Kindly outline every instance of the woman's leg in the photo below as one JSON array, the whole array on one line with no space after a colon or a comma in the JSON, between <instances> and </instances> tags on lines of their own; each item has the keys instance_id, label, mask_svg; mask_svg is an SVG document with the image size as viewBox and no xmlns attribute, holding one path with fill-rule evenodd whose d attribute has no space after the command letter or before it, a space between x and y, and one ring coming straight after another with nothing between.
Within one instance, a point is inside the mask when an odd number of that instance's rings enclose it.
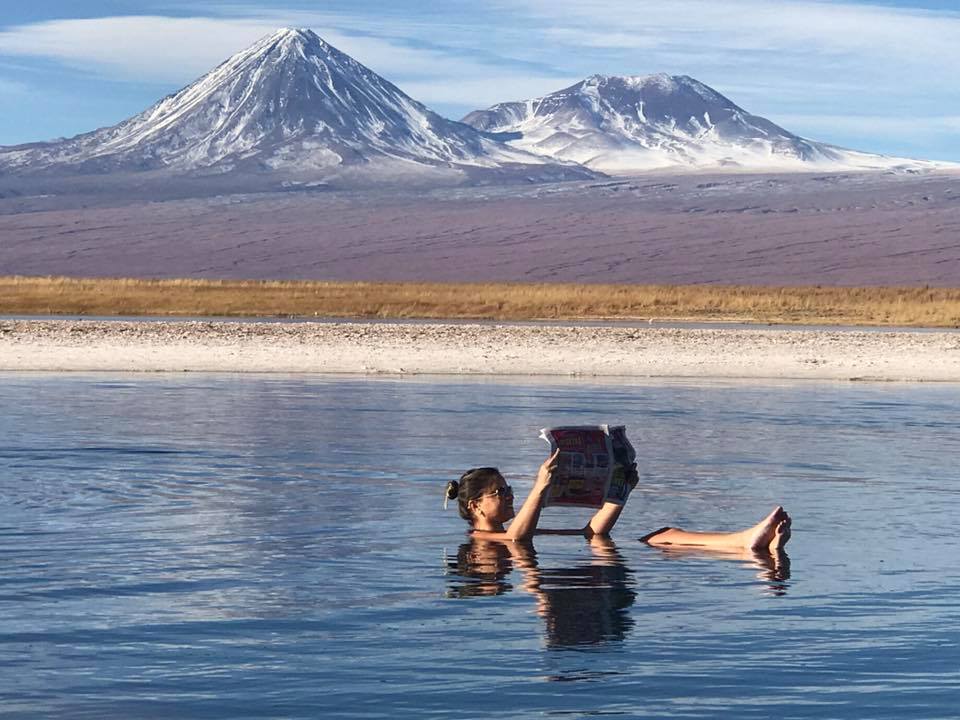
<instances>
[{"instance_id":1,"label":"woman's leg","mask_svg":"<svg viewBox=\"0 0 960 720\"><path fill-rule=\"evenodd\" d=\"M657 546L662 545L676 545L723 548L745 548L755 550L767 549L776 550L785 546L790 537L791 518L782 507L778 506L765 518L755 526L741 531L729 533L705 532L693 532L671 527L663 528L643 537L641 541Z\"/></svg>"}]
</instances>

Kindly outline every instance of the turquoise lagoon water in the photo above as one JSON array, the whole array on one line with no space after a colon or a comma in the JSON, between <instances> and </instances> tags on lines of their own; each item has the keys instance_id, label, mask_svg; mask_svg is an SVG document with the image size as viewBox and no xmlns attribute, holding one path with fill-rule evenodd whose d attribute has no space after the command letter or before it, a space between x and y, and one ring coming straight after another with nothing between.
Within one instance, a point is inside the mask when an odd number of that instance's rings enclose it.
<instances>
[{"instance_id":1,"label":"turquoise lagoon water","mask_svg":"<svg viewBox=\"0 0 960 720\"><path fill-rule=\"evenodd\" d=\"M665 382L627 385L576 380L344 379L302 376L9 374L0 378L0 718L392 718L515 717L948 718L960 708L960 539L960 387L949 385L793 383L771 384ZM523 492L547 448L536 433L544 424L625 423L639 451L641 482L608 546L573 537L542 537L531 550L467 544L460 518L441 507L443 484L470 466L495 464ZM784 557L664 553L635 539L662 524L731 530L754 522L779 502L793 514L795 533ZM582 526L583 513L547 510L543 526Z\"/></svg>"}]
</instances>

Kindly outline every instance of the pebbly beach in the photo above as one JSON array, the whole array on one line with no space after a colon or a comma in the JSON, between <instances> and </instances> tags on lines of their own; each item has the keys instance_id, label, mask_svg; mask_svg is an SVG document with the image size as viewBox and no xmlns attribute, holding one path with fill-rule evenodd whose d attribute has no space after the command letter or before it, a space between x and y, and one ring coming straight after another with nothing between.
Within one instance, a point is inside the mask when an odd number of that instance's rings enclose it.
<instances>
[{"instance_id":1,"label":"pebbly beach","mask_svg":"<svg viewBox=\"0 0 960 720\"><path fill-rule=\"evenodd\" d=\"M960 333L953 331L892 331L829 329L638 327L468 323L286 322L177 320L17 319L0 321L0 371L316 373L372 375L432 374L846 380L960 382Z\"/></svg>"}]
</instances>

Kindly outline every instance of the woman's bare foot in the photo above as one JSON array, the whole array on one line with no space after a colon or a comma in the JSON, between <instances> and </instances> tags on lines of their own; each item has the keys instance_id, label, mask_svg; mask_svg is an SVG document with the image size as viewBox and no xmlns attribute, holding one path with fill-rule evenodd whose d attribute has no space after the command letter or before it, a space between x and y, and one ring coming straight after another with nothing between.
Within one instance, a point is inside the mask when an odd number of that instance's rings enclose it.
<instances>
[{"instance_id":1,"label":"woman's bare foot","mask_svg":"<svg viewBox=\"0 0 960 720\"><path fill-rule=\"evenodd\" d=\"M791 518L781 506L777 506L770 514L754 527L743 532L745 540L744 545L753 550L774 550L783 548L786 544L790 537L790 528Z\"/></svg>"}]
</instances>

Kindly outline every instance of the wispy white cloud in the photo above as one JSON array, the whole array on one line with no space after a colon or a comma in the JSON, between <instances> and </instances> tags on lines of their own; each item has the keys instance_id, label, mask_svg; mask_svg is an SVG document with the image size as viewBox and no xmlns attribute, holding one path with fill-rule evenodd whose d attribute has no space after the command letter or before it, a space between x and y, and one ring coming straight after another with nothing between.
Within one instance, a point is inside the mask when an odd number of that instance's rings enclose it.
<instances>
[{"instance_id":1,"label":"wispy white cloud","mask_svg":"<svg viewBox=\"0 0 960 720\"><path fill-rule=\"evenodd\" d=\"M125 79L176 82L183 82L208 71L228 57L281 26L304 26L313 28L328 42L390 79L402 78L439 79L438 88L454 78L478 80L491 76L491 65L450 50L415 46L401 41L364 34L346 33L329 25L334 18L322 13L289 12L257 15L239 18L128 16L57 20L7 28L0 32L0 55L52 58L65 64ZM338 25L349 24L339 17Z\"/></svg>"},{"instance_id":2,"label":"wispy white cloud","mask_svg":"<svg viewBox=\"0 0 960 720\"><path fill-rule=\"evenodd\" d=\"M204 18L178 18L143 16L56 20L7 28L0 32L0 54L6 55L50 58L72 66L109 74L115 77L156 81L180 81L207 71L227 57L275 28L253 21L239 20L225 24L219 20Z\"/></svg>"},{"instance_id":3,"label":"wispy white cloud","mask_svg":"<svg viewBox=\"0 0 960 720\"><path fill-rule=\"evenodd\" d=\"M544 28L544 38L562 45L568 57L610 64L615 72L683 72L721 85L745 87L794 83L806 84L809 98L815 102L821 85L842 81L850 84L860 98L894 92L906 97L955 95L955 73L960 64L960 12L926 11L866 4L801 0L676 0L666 3L657 0L516 0L513 7L520 8L531 25ZM779 101L774 87L773 105Z\"/></svg>"},{"instance_id":4,"label":"wispy white cloud","mask_svg":"<svg viewBox=\"0 0 960 720\"><path fill-rule=\"evenodd\" d=\"M501 10L499 29L484 21L471 26L465 17L448 16L436 23L421 15L414 19L395 14L353 14L285 9L254 3L216 6L222 17L135 16L56 20L0 30L0 54L39 56L121 77L179 81L197 76L279 25L312 26L330 42L391 79L437 79L437 87L455 88L457 78L478 79L492 75L541 76L545 82L538 92L549 92L552 79L603 73L683 72L725 81L728 86L753 76L759 83L775 74L787 82L793 76L820 82L824 73L853 76L853 84L863 87L864 76L881 85L912 81L921 86L952 80L960 61L960 13L913 11L900 8L803 0L671 0L511 0L510 4L480 3L487 11ZM523 62L541 62L541 71L532 73Z\"/></svg>"},{"instance_id":5,"label":"wispy white cloud","mask_svg":"<svg viewBox=\"0 0 960 720\"><path fill-rule=\"evenodd\" d=\"M664 48L670 46L667 36L648 33L627 32L614 29L599 31L593 28L563 27L549 26L542 29L542 36L547 40L566 46L599 49L630 50Z\"/></svg>"},{"instance_id":6,"label":"wispy white cloud","mask_svg":"<svg viewBox=\"0 0 960 720\"><path fill-rule=\"evenodd\" d=\"M840 54L867 52L871 54L896 55L906 58L960 57L955 37L960 24L960 12L926 11L859 3L821 2L806 0L726 0L722 4L711 0L672 0L668 4L657 0L516 0L515 7L523 8L530 19L547 28L547 35L584 47L613 47L631 49L669 45L751 51L780 52L791 49L812 54Z\"/></svg>"}]
</instances>

